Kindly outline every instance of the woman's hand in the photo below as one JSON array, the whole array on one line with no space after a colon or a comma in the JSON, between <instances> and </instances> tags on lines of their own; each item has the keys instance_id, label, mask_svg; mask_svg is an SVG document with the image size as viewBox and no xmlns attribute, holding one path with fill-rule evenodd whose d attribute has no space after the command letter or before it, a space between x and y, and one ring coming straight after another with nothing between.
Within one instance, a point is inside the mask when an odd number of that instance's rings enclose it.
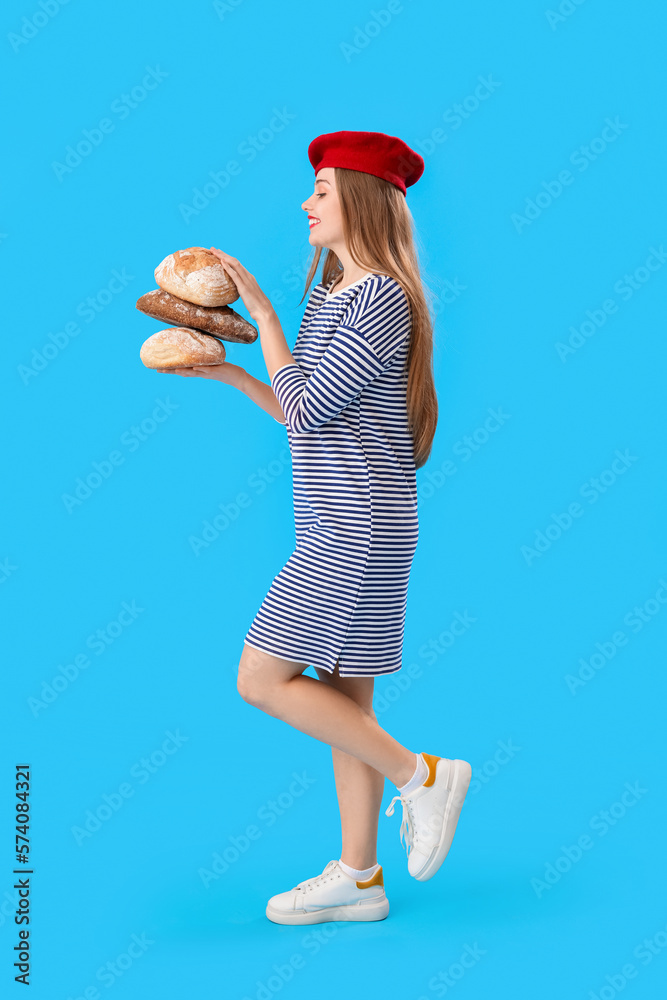
<instances>
[{"instance_id":1,"label":"woman's hand","mask_svg":"<svg viewBox=\"0 0 667 1000\"><path fill-rule=\"evenodd\" d=\"M235 258L211 246L210 251L217 257L237 287L242 300L249 314L256 322L274 311L270 301L259 286L254 276Z\"/></svg>"},{"instance_id":2,"label":"woman's hand","mask_svg":"<svg viewBox=\"0 0 667 1000\"><path fill-rule=\"evenodd\" d=\"M241 381L246 372L242 367L225 361L220 364L212 365L203 365L169 369L153 369L158 372L182 375L186 377L200 377L219 381L240 388Z\"/></svg>"}]
</instances>

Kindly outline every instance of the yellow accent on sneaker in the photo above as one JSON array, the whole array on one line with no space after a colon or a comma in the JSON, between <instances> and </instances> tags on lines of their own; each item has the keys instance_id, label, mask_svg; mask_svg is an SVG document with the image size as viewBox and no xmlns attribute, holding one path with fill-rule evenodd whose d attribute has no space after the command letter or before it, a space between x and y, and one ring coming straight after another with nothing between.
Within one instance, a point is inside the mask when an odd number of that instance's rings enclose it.
<instances>
[{"instance_id":1,"label":"yellow accent on sneaker","mask_svg":"<svg viewBox=\"0 0 667 1000\"><path fill-rule=\"evenodd\" d=\"M423 784L426 787L433 785L436 775L436 766L441 757L422 752L421 755L424 759L429 769L429 775Z\"/></svg>"},{"instance_id":2,"label":"yellow accent on sneaker","mask_svg":"<svg viewBox=\"0 0 667 1000\"><path fill-rule=\"evenodd\" d=\"M376 884L384 886L383 877L382 866L379 866L377 870L369 879L362 881L356 881L356 885L358 889L368 888Z\"/></svg>"}]
</instances>

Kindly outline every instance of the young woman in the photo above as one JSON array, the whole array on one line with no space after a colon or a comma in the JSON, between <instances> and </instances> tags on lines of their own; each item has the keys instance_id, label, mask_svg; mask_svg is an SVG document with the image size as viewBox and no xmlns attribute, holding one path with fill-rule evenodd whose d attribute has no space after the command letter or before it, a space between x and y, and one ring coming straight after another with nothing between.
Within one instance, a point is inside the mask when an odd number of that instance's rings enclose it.
<instances>
[{"instance_id":1,"label":"young woman","mask_svg":"<svg viewBox=\"0 0 667 1000\"><path fill-rule=\"evenodd\" d=\"M308 218L311 245L317 248L306 283L307 292L326 247L321 281L311 291L294 347L291 353L275 311L253 276L233 256L211 247L238 287L242 301L258 327L270 386L230 363L177 370L182 375L217 379L238 388L285 426L292 455L296 548L273 582L246 635L238 673L238 690L245 701L331 746L342 833L341 858L329 861L322 873L270 898L265 914L276 923L301 924L335 920L374 920L386 917L389 907L375 850L385 776L399 789L385 813L390 816L398 799L402 805L401 843L405 837L409 873L422 882L435 874L449 850L472 772L469 763L407 749L379 726L373 710L373 678L400 670L408 580L418 536L416 472L428 459L437 422L437 401L432 374L432 326L421 282L405 189L423 174L424 160L399 139L382 133L342 131L318 136L307 149L315 174L314 191L301 206ZM303 674L312 664L318 679Z\"/></svg>"}]
</instances>

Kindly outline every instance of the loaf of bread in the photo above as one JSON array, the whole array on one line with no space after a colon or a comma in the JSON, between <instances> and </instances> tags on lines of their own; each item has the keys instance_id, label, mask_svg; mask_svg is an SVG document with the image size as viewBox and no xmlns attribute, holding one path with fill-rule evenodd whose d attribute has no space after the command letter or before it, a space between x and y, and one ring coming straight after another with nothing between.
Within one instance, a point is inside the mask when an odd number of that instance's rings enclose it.
<instances>
[{"instance_id":1,"label":"loaf of bread","mask_svg":"<svg viewBox=\"0 0 667 1000\"><path fill-rule=\"evenodd\" d=\"M208 307L225 305L239 298L238 289L223 267L218 257L208 250L196 246L170 254L155 269L155 280L159 287L172 294L191 303Z\"/></svg>"},{"instance_id":2,"label":"loaf of bread","mask_svg":"<svg viewBox=\"0 0 667 1000\"><path fill-rule=\"evenodd\" d=\"M175 296L161 289L156 289L141 296L136 303L136 308L146 314L158 320L184 327L198 329L226 341L248 344L254 342L258 335L256 328L228 306L216 307L199 306Z\"/></svg>"},{"instance_id":3,"label":"loaf of bread","mask_svg":"<svg viewBox=\"0 0 667 1000\"><path fill-rule=\"evenodd\" d=\"M226 351L220 340L194 329L183 327L177 327L159 331L145 341L140 350L141 361L148 368L178 368L196 365L213 365L220 364L225 360Z\"/></svg>"}]
</instances>

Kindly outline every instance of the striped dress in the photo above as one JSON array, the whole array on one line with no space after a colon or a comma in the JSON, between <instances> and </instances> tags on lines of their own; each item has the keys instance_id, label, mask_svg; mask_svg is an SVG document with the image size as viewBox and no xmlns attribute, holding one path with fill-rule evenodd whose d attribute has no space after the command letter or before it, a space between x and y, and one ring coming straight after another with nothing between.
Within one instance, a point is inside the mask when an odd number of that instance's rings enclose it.
<instances>
[{"instance_id":1,"label":"striped dress","mask_svg":"<svg viewBox=\"0 0 667 1000\"><path fill-rule=\"evenodd\" d=\"M278 572L245 637L246 644L277 656L333 672L338 661L340 676L375 676L400 670L409 575L418 537L417 489L412 439L407 426L407 359L411 321L408 301L400 285L388 275L370 273L334 293L321 283L312 289L292 353L294 361L276 370L270 383L283 411L292 461L296 548Z\"/></svg>"}]
</instances>

